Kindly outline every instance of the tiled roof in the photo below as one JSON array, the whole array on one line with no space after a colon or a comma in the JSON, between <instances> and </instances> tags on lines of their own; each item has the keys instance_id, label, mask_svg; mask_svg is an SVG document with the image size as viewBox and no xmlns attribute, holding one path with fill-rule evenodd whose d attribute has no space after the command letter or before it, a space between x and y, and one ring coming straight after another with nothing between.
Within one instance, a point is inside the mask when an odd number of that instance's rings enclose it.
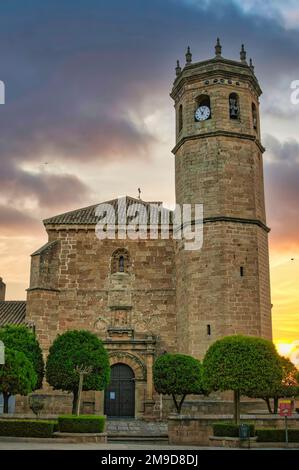
<instances>
[{"instance_id":1,"label":"tiled roof","mask_svg":"<svg viewBox=\"0 0 299 470\"><path fill-rule=\"evenodd\" d=\"M147 210L147 221L149 222L151 216L152 223L157 223L161 221L160 211L153 211L151 215L149 208L151 204L161 205L161 201L153 202L144 201L127 196L122 198L112 200L97 204L58 215L44 220L44 225L48 225L52 224L57 225L96 225L101 219L100 215L97 215L96 209L103 204L109 204L113 209L116 216L115 224L117 223L118 209L120 206L119 215L121 218L124 214L124 209L128 210L129 207L131 211L129 217L127 214L127 224L130 220L130 217L134 217L134 205L137 212L138 208L137 204L142 204ZM112 214L108 211L105 217L105 223L113 223L114 221ZM170 222L172 219L172 211L171 211L163 207L163 215L166 219L169 215Z\"/></svg>"},{"instance_id":2,"label":"tiled roof","mask_svg":"<svg viewBox=\"0 0 299 470\"><path fill-rule=\"evenodd\" d=\"M8 324L12 324L16 325L25 324L26 308L26 301L0 301L0 327Z\"/></svg>"},{"instance_id":3,"label":"tiled roof","mask_svg":"<svg viewBox=\"0 0 299 470\"><path fill-rule=\"evenodd\" d=\"M53 240L55 241L48 242L33 253L32 254L31 256L39 255L45 252L49 249L53 247L53 246L57 244L57 240Z\"/></svg>"}]
</instances>

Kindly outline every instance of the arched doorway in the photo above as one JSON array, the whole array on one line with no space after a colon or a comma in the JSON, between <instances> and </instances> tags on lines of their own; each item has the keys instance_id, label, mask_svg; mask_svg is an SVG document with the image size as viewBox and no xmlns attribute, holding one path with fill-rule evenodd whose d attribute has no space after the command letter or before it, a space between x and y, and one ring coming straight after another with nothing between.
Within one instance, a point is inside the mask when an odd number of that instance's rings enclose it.
<instances>
[{"instance_id":1,"label":"arched doorway","mask_svg":"<svg viewBox=\"0 0 299 470\"><path fill-rule=\"evenodd\" d=\"M135 376L133 371L127 364L118 363L111 366L111 376L110 383L105 392L105 413L108 417L121 418L135 417Z\"/></svg>"}]
</instances>

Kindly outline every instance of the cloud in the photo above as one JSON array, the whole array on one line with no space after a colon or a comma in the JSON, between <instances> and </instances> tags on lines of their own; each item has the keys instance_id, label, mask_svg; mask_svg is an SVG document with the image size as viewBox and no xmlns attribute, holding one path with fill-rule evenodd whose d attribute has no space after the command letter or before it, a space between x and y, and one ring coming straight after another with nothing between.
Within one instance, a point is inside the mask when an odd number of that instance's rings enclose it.
<instances>
[{"instance_id":1,"label":"cloud","mask_svg":"<svg viewBox=\"0 0 299 470\"><path fill-rule=\"evenodd\" d=\"M276 245L284 249L294 246L299 247L298 235L299 231L299 209L298 205L299 195L299 142L293 139L288 141L281 142L273 136L267 135L264 140L266 145L267 151L265 154L265 179L268 220L272 229L271 234L271 240L274 246Z\"/></svg>"},{"instance_id":2,"label":"cloud","mask_svg":"<svg viewBox=\"0 0 299 470\"><path fill-rule=\"evenodd\" d=\"M172 102L168 95L174 76L175 59L179 58L184 65L184 49L190 43L194 61L213 57L216 37L221 36L224 57L239 59L240 44L244 42L249 56L253 56L257 74L265 93L263 99L265 107L273 101L273 93L299 77L298 57L299 53L299 32L285 27L280 17L275 16L277 5L268 5L268 14L260 9L244 8L237 0L204 2L169 0L153 0L149 2L114 0L107 2L96 0L79 0L72 4L55 0L41 2L32 0L16 8L14 2L5 5L0 20L1 79L6 83L6 104L0 108L0 197L16 208L24 206L23 199L29 199L32 206L37 205L38 212L63 211L88 202L90 194L88 168L99 163L99 171L113 162L118 164L121 172L129 160L149 162L154 152L164 158L165 140L172 146L171 136L164 136L163 147L160 135L148 126L149 117L158 109L163 110L162 115L172 115ZM267 166L265 173L269 186L279 177L276 166ZM269 198L270 220L275 214L275 224L279 220ZM294 178L294 172L283 169L286 178ZM35 170L48 161L47 171ZM269 106L267 112L274 115L277 111ZM165 186L170 181L165 174ZM154 194L160 190L153 185Z\"/></svg>"},{"instance_id":3,"label":"cloud","mask_svg":"<svg viewBox=\"0 0 299 470\"><path fill-rule=\"evenodd\" d=\"M7 161L2 164L0 176L0 194L10 205L23 206L26 199L30 200L32 205L37 206L37 208L62 208L79 202L87 196L89 189L79 178L73 175L65 174L54 174L43 172L32 173L16 166L13 161Z\"/></svg>"},{"instance_id":4,"label":"cloud","mask_svg":"<svg viewBox=\"0 0 299 470\"><path fill-rule=\"evenodd\" d=\"M1 237L8 237L13 235L19 237L28 236L28 235L32 236L36 234L40 234L42 226L41 222L29 215L24 211L18 210L13 207L6 206L0 205L0 229Z\"/></svg>"},{"instance_id":5,"label":"cloud","mask_svg":"<svg viewBox=\"0 0 299 470\"><path fill-rule=\"evenodd\" d=\"M289 139L288 141L280 142L277 138L273 136L268 134L264 138L265 143L268 150L266 163L269 167L270 164L283 165L288 167L293 166L299 165L299 142L295 139Z\"/></svg>"}]
</instances>

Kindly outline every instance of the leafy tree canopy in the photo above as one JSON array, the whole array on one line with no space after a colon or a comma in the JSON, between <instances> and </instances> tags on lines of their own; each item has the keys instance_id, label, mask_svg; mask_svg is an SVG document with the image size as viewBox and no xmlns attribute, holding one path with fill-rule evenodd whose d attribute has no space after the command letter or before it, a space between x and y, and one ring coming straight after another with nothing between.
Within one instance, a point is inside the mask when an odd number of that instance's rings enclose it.
<instances>
[{"instance_id":1,"label":"leafy tree canopy","mask_svg":"<svg viewBox=\"0 0 299 470\"><path fill-rule=\"evenodd\" d=\"M226 337L217 341L211 345L206 354L203 362L204 370L204 383L208 390L230 390L237 391L244 395L251 395L270 392L274 385L281 382L282 378L282 370L279 356L272 342L258 337L236 335Z\"/></svg>"},{"instance_id":2,"label":"leafy tree canopy","mask_svg":"<svg viewBox=\"0 0 299 470\"><path fill-rule=\"evenodd\" d=\"M14 395L18 394L25 395L29 394L35 388L37 381L37 375L31 361L26 357L24 353L6 347L5 354L5 365L0 366L0 390L3 395Z\"/></svg>"},{"instance_id":3,"label":"leafy tree canopy","mask_svg":"<svg viewBox=\"0 0 299 470\"><path fill-rule=\"evenodd\" d=\"M264 399L267 404L268 409L270 413L278 413L279 398L294 398L299 395L299 373L296 367L288 358L280 356L279 360L281 365L282 375L282 379L279 381L273 383L272 388L264 392L260 392L251 394L248 396L252 396L255 398L260 398ZM273 409L271 406L271 399L273 399Z\"/></svg>"},{"instance_id":4,"label":"leafy tree canopy","mask_svg":"<svg viewBox=\"0 0 299 470\"><path fill-rule=\"evenodd\" d=\"M2 340L5 345L5 347L19 351L25 354L25 355L32 363L34 367L35 371L37 375L37 381L35 387L37 389L42 387L42 383L44 374L44 363L41 349L39 343L36 338L34 334L28 327L24 326L7 325L0 329L0 340Z\"/></svg>"},{"instance_id":5,"label":"leafy tree canopy","mask_svg":"<svg viewBox=\"0 0 299 470\"><path fill-rule=\"evenodd\" d=\"M93 367L92 372L84 377L84 381L83 390L102 390L109 383L110 373L109 358L101 340L96 335L84 330L73 330L57 336L49 350L46 368L46 378L49 384L55 389L77 392L79 381L79 376L75 368L82 365Z\"/></svg>"},{"instance_id":6,"label":"leafy tree canopy","mask_svg":"<svg viewBox=\"0 0 299 470\"><path fill-rule=\"evenodd\" d=\"M189 394L199 394L203 393L202 384L202 367L200 361L190 356L181 354L173 354L167 353L162 355L155 361L153 370L154 384L158 393L170 395L172 396L178 412L180 412L185 396ZM178 403L175 395L182 395L182 400Z\"/></svg>"}]
</instances>

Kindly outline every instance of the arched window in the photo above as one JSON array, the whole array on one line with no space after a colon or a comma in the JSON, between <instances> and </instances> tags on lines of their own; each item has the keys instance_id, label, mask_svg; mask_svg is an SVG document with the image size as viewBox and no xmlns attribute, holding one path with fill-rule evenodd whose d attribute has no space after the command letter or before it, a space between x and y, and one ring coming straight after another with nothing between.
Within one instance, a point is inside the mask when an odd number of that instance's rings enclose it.
<instances>
[{"instance_id":1,"label":"arched window","mask_svg":"<svg viewBox=\"0 0 299 470\"><path fill-rule=\"evenodd\" d=\"M178 122L178 128L179 132L182 130L183 126L183 108L182 103L179 107Z\"/></svg>"},{"instance_id":2,"label":"arched window","mask_svg":"<svg viewBox=\"0 0 299 470\"><path fill-rule=\"evenodd\" d=\"M199 95L196 99L195 117L195 121L201 121L209 119L211 119L211 111L210 98L208 95L202 94L203 95Z\"/></svg>"},{"instance_id":3,"label":"arched window","mask_svg":"<svg viewBox=\"0 0 299 470\"><path fill-rule=\"evenodd\" d=\"M129 253L126 249L122 248L119 248L113 252L111 259L111 272L112 274L117 273L124 273L129 271L130 267L130 260Z\"/></svg>"},{"instance_id":4,"label":"arched window","mask_svg":"<svg viewBox=\"0 0 299 470\"><path fill-rule=\"evenodd\" d=\"M229 109L230 119L240 120L240 113L239 96L235 93L231 93L229 96Z\"/></svg>"},{"instance_id":5,"label":"arched window","mask_svg":"<svg viewBox=\"0 0 299 470\"><path fill-rule=\"evenodd\" d=\"M257 129L257 111L255 103L252 103L252 119L253 127L256 131Z\"/></svg>"}]
</instances>

